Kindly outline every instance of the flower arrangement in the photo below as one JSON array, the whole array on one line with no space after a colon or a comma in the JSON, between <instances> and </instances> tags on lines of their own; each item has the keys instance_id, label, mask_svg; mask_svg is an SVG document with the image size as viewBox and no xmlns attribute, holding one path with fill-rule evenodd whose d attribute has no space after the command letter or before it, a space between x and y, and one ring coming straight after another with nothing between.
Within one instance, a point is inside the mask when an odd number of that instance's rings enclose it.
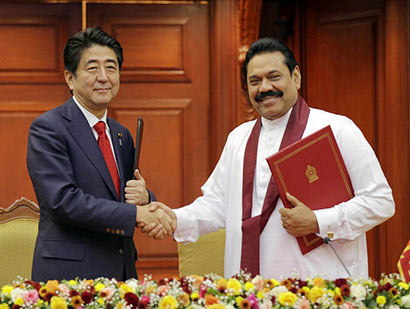
<instances>
[{"instance_id":1,"label":"flower arrangement","mask_svg":"<svg viewBox=\"0 0 410 309\"><path fill-rule=\"evenodd\" d=\"M213 309L232 308L252 309L287 308L305 309L310 308L386 308L391 309L410 308L410 295L409 284L401 280L398 274L383 275L381 280L377 281L370 279L348 279L326 280L320 277L315 277L304 280L289 278L279 282L274 279L264 279L258 276L252 278L249 274L242 273L237 276L228 279L212 274L203 277L199 276L192 276L154 281L148 275L141 281L133 279L122 282L114 279L100 278L93 280L64 280L60 281L52 280L45 283L18 280L12 285L6 285L1 288L0 295L0 309L39 308L61 309L66 308L156 308L165 309L188 308L192 309L203 308Z\"/></svg>"}]
</instances>

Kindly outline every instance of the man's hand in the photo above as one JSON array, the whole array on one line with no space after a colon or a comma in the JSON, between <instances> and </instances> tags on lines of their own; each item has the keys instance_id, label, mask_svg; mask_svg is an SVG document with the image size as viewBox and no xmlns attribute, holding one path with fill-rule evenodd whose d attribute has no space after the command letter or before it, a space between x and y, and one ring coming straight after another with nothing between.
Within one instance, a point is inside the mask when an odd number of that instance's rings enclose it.
<instances>
[{"instance_id":1,"label":"man's hand","mask_svg":"<svg viewBox=\"0 0 410 309\"><path fill-rule=\"evenodd\" d=\"M125 199L126 203L138 205L146 205L149 201L149 194L146 188L144 179L141 175L138 169L136 169L134 173L136 179L127 181L125 191Z\"/></svg>"},{"instance_id":2,"label":"man's hand","mask_svg":"<svg viewBox=\"0 0 410 309\"><path fill-rule=\"evenodd\" d=\"M146 230L142 230L147 233L149 237L153 237L155 239L162 239L168 236L171 236L174 230L175 223L173 223L174 219L169 216L162 208L154 209L155 210L150 209L150 205L140 206L137 207L137 214L136 223L137 227L142 227ZM172 215L175 216L175 214Z\"/></svg>"},{"instance_id":3,"label":"man's hand","mask_svg":"<svg viewBox=\"0 0 410 309\"><path fill-rule=\"evenodd\" d=\"M303 236L313 233L318 233L319 229L316 217L312 210L289 193L286 193L286 199L294 206L291 209L287 208L281 208L279 211L281 215L282 223L283 227L287 230L288 233L296 237Z\"/></svg>"},{"instance_id":4,"label":"man's hand","mask_svg":"<svg viewBox=\"0 0 410 309\"><path fill-rule=\"evenodd\" d=\"M177 226L177 219L175 214L172 209L165 205L165 204L158 202L152 202L149 207L149 211L155 213L159 211L163 212L168 216L170 221L169 222L172 232L172 234L175 230ZM136 226L140 228L142 232L147 233L148 236L153 238L156 239L162 239L161 234L162 236L161 230L159 227L153 224L147 224L141 223Z\"/></svg>"}]
</instances>

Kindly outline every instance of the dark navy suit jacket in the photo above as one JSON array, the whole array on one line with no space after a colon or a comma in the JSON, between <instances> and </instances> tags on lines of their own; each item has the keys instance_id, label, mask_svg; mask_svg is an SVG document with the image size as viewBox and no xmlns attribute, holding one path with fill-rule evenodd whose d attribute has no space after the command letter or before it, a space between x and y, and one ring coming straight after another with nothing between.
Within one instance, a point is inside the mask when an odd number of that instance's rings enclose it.
<instances>
[{"instance_id":1,"label":"dark navy suit jacket","mask_svg":"<svg viewBox=\"0 0 410 309\"><path fill-rule=\"evenodd\" d=\"M51 279L93 278L100 277L116 278L121 280L137 276L135 266L137 256L133 240L136 217L136 206L124 203L124 189L126 181L132 178L134 147L132 137L129 131L113 119L107 118L120 175L121 197L119 202L109 171L94 135L85 117L73 100L69 99L62 105L43 114L34 120L30 128L27 155L27 165L40 208L40 217L38 233L33 260L32 279L36 281L45 281Z\"/></svg>"}]
</instances>

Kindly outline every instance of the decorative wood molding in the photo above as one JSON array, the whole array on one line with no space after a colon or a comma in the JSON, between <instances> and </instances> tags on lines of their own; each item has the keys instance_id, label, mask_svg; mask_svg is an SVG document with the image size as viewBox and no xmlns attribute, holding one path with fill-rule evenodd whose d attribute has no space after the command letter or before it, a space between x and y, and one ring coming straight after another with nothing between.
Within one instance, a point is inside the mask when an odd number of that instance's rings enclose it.
<instances>
[{"instance_id":1,"label":"decorative wood molding","mask_svg":"<svg viewBox=\"0 0 410 309\"><path fill-rule=\"evenodd\" d=\"M253 42L258 39L259 33L260 16L262 5L262 0L239 0L239 14L240 36L240 44L238 50L238 58L240 78L240 87L238 87L238 96L240 103L240 109L238 117L238 123L255 119L257 114L249 102L247 94L246 79L242 74L242 66L245 59L246 53Z\"/></svg>"},{"instance_id":2,"label":"decorative wood molding","mask_svg":"<svg viewBox=\"0 0 410 309\"><path fill-rule=\"evenodd\" d=\"M27 198L21 197L21 198L12 203L8 208L4 209L5 208L0 208L0 223L3 223L17 219L32 219L39 220L40 211L39 206L35 203Z\"/></svg>"}]
</instances>

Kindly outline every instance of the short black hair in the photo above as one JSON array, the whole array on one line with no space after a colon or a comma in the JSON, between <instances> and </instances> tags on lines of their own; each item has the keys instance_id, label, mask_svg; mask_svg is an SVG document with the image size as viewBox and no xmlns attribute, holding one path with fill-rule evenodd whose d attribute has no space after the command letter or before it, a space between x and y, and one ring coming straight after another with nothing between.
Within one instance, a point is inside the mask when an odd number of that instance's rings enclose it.
<instances>
[{"instance_id":1,"label":"short black hair","mask_svg":"<svg viewBox=\"0 0 410 309\"><path fill-rule=\"evenodd\" d=\"M63 54L64 60L65 69L73 73L75 77L78 64L79 64L83 50L90 47L94 45L98 45L110 47L114 51L116 55L119 67L119 70L121 70L123 59L123 50L119 42L101 29L97 27L91 27L79 32L75 33L72 37L69 38L64 48Z\"/></svg>"},{"instance_id":2,"label":"short black hair","mask_svg":"<svg viewBox=\"0 0 410 309\"><path fill-rule=\"evenodd\" d=\"M291 75L292 75L294 69L298 64L292 52L285 43L278 39L272 38L262 38L252 43L246 55L245 60L243 64L242 71L244 80L247 81L247 74L248 64L251 59L255 56L261 54L271 52L275 52L277 51L282 53L285 57L285 61Z\"/></svg>"}]
</instances>

